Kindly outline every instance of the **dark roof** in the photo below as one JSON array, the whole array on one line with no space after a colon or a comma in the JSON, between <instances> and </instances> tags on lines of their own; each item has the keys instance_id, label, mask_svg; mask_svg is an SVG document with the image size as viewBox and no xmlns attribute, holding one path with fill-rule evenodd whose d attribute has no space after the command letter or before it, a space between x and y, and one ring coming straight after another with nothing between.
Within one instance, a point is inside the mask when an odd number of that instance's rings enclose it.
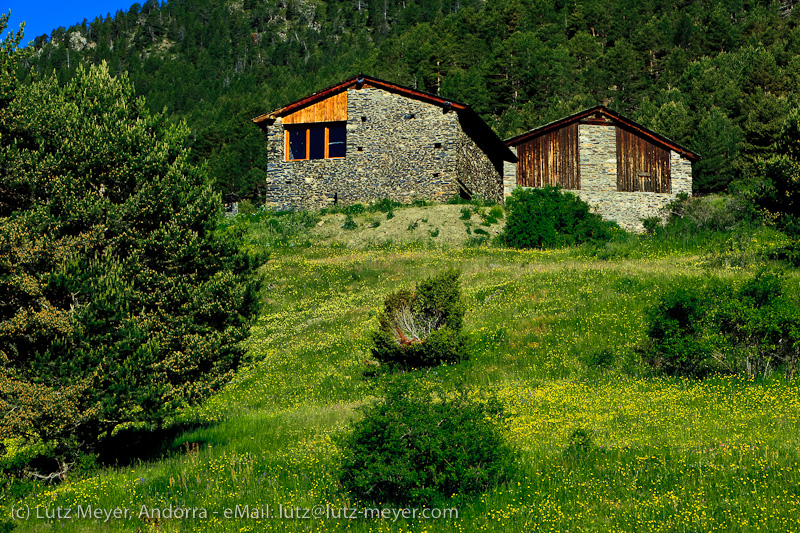
<instances>
[{"instance_id":1,"label":"dark roof","mask_svg":"<svg viewBox=\"0 0 800 533\"><path fill-rule=\"evenodd\" d=\"M361 74L359 74L337 84L307 96L269 113L255 117L251 120L260 126L270 123L276 119L290 114L302 108L354 87L359 87L365 85L378 88L407 97L455 111L459 114L459 117L466 120L478 129L479 133L492 149L498 152L505 161L517 162L517 157L486 123L482 120L476 112L466 104L414 89L402 86Z\"/></svg>"},{"instance_id":2,"label":"dark roof","mask_svg":"<svg viewBox=\"0 0 800 533\"><path fill-rule=\"evenodd\" d=\"M591 117L596 114L604 115L615 124L633 131L656 144L674 151L686 157L692 161L696 161L700 159L699 155L667 138L603 106L597 106L585 110L508 139L504 142L509 146L517 146L535 137L560 128L565 125Z\"/></svg>"}]
</instances>

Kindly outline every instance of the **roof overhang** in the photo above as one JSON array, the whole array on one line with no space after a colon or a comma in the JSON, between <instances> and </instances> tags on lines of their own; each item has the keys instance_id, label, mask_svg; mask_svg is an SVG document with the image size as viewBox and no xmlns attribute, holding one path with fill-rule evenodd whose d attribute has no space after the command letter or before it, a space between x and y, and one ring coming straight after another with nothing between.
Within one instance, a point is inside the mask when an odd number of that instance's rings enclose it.
<instances>
[{"instance_id":1,"label":"roof overhang","mask_svg":"<svg viewBox=\"0 0 800 533\"><path fill-rule=\"evenodd\" d=\"M507 146L514 147L523 144L533 138L550 132L572 123L580 121L589 121L596 117L605 117L613 124L633 131L657 145L670 149L694 162L702 158L699 155L667 138L603 106L597 106L585 110L508 139L505 142Z\"/></svg>"},{"instance_id":2,"label":"roof overhang","mask_svg":"<svg viewBox=\"0 0 800 533\"><path fill-rule=\"evenodd\" d=\"M499 153L503 160L517 162L517 157L475 111L466 104L364 75L360 74L268 113L256 117L251 120L261 127L271 124L276 120L334 95L352 88L372 87L381 89L410 98L441 107L444 112L454 111L474 124L491 147Z\"/></svg>"}]
</instances>

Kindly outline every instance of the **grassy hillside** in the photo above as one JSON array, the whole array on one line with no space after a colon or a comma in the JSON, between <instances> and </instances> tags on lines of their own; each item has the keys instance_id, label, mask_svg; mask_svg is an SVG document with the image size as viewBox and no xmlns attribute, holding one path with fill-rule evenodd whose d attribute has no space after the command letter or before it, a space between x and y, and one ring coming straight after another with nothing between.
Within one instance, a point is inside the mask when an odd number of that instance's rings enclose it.
<instances>
[{"instance_id":1,"label":"grassy hillside","mask_svg":"<svg viewBox=\"0 0 800 533\"><path fill-rule=\"evenodd\" d=\"M682 279L701 281L711 275L736 280L759 268L755 262L743 261L744 267L730 268L731 243L665 247L646 240L621 241L602 250L603 260L582 249L525 252L499 248L436 245L434 241L355 248L310 241L304 234L272 249L271 259L262 267L265 307L249 343L250 365L204 407L183 415L184 430L170 439L164 457L106 469L20 498L8 493L4 505L32 512L28 519L14 520L20 531L211 531L794 531L800 527L800 385L796 380L717 377L700 381L650 376L638 362L634 348L645 336L643 312L658 294ZM387 377L373 374L369 337L385 294L449 267L460 269L468 309L465 322L474 354L470 362L413 373L420 382L466 383L497 394L510 414L504 431L521 453L520 469L510 483L473 499L453 499L445 507L458 509L457 520L329 518L330 509L366 507L341 492L334 477L338 453L331 438L359 413L357 408L380 395ZM76 519L77 508L129 509L129 518ZM143 508L194 508L195 518L158 519L141 514ZM278 518L278 506L308 508L323 505L323 518ZM251 246L265 246L275 228L264 222L250 225ZM567 454L572 433L581 427L591 436L585 447ZM73 509L71 520L36 519L37 505L41 516L60 507ZM755 234L737 257L753 257L766 234ZM224 510L238 507L252 516L226 519ZM146 457L144 445L135 444L140 457ZM269 506L271 516L255 516Z\"/></svg>"}]
</instances>

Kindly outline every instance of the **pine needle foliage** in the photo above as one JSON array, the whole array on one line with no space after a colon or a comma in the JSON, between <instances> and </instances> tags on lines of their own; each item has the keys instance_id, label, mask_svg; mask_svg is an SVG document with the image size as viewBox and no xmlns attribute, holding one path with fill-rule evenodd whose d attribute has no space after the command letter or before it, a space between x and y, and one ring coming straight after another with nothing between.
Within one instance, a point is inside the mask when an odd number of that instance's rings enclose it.
<instances>
[{"instance_id":1,"label":"pine needle foliage","mask_svg":"<svg viewBox=\"0 0 800 533\"><path fill-rule=\"evenodd\" d=\"M203 168L188 163L187 128L149 111L125 75L113 77L105 65L79 69L72 80L63 85L53 77L44 77L2 99L0 114L3 131L0 146L0 184L5 200L0 222L0 444L42 450L63 470L81 454L98 450L104 437L124 426L157 427L182 407L201 401L228 381L244 355L241 343L257 310L257 283L252 273L256 258L240 253L241 235L232 229L218 229L222 205ZM4 75L14 66L8 62L2 65Z\"/></svg>"},{"instance_id":2,"label":"pine needle foliage","mask_svg":"<svg viewBox=\"0 0 800 533\"><path fill-rule=\"evenodd\" d=\"M501 406L495 399L476 399L465 387L449 393L441 387L431 390L420 390L408 380L401 380L390 385L385 398L364 410L363 418L353 423L350 432L339 436L337 443L342 452L339 478L343 487L362 501L402 504L432 505L457 495L466 496L488 490L509 478L515 463L516 453L506 441L500 427L503 418Z\"/></svg>"}]
</instances>

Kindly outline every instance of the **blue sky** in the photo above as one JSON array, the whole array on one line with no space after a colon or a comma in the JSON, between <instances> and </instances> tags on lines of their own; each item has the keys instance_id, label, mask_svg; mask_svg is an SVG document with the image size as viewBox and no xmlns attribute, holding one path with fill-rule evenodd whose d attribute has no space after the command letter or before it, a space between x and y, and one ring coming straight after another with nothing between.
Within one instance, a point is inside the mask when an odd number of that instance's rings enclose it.
<instances>
[{"instance_id":1,"label":"blue sky","mask_svg":"<svg viewBox=\"0 0 800 533\"><path fill-rule=\"evenodd\" d=\"M136 0L79 0L75 2L67 0L7 0L0 3L0 12L6 14L11 9L11 18L9 24L9 29L17 30L21 22L26 21L25 34L22 44L24 45L38 36L44 34L50 35L52 30L61 26L67 28L86 19L89 23L97 16L104 18L108 14L114 15L119 8L127 12Z\"/></svg>"}]
</instances>

